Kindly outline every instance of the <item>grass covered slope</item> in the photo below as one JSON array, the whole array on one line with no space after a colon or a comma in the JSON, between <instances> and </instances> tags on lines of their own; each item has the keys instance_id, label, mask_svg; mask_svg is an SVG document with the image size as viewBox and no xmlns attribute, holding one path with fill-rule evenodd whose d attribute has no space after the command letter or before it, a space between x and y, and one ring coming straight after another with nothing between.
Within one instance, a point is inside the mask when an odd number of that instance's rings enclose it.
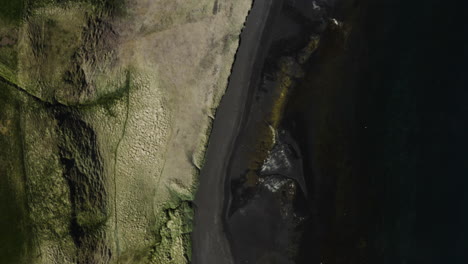
<instances>
[{"instance_id":1,"label":"grass covered slope","mask_svg":"<svg viewBox=\"0 0 468 264\"><path fill-rule=\"evenodd\" d=\"M225 88L238 43L238 37L250 6L250 0L221 2L210 0L197 2L128 0L97 1L9 1L5 6L12 10L0 13L0 91L1 95L0 138L1 199L10 201L1 208L8 213L1 227L0 263L188 263L191 255L189 235L192 229L192 210L191 205L214 111Z\"/></svg>"}]
</instances>

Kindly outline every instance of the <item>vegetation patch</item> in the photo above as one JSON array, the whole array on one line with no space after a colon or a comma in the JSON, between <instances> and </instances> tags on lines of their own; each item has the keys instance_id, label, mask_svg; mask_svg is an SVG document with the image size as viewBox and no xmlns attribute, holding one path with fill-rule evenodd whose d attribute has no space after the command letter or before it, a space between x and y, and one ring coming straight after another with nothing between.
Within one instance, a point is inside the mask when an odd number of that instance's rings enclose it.
<instances>
[{"instance_id":1,"label":"vegetation patch","mask_svg":"<svg viewBox=\"0 0 468 264\"><path fill-rule=\"evenodd\" d=\"M0 21L3 21L9 23L17 24L22 20L25 4L25 0L0 0Z\"/></svg>"},{"instance_id":2,"label":"vegetation patch","mask_svg":"<svg viewBox=\"0 0 468 264\"><path fill-rule=\"evenodd\" d=\"M154 246L151 250L150 263L159 264L177 264L190 263L192 254L191 249L191 240L190 235L193 229L193 210L191 202L194 195L173 190L171 193L172 198L164 206L161 214L158 218L156 238L156 242Z\"/></svg>"},{"instance_id":3,"label":"vegetation patch","mask_svg":"<svg viewBox=\"0 0 468 264\"><path fill-rule=\"evenodd\" d=\"M2 215L0 218L0 254L2 263L30 263L29 258L32 251L32 242L31 229L26 202L24 179L24 153L22 147L22 136L20 128L20 115L19 106L21 102L20 97L16 90L10 86L0 81L0 202L0 211Z\"/></svg>"}]
</instances>

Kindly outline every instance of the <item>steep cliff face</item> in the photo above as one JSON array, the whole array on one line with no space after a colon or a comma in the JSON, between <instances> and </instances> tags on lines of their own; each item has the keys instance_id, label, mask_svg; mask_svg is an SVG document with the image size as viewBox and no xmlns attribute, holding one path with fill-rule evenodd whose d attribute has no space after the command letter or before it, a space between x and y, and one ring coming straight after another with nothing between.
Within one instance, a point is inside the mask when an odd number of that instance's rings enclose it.
<instances>
[{"instance_id":1,"label":"steep cliff face","mask_svg":"<svg viewBox=\"0 0 468 264\"><path fill-rule=\"evenodd\" d=\"M199 169L202 164L207 137L217 104L225 89L238 43L239 34L252 1L147 1L143 0L37 1L2 1L9 11L0 11L0 192L2 212L8 212L0 220L0 253L3 263L187 263L190 258L191 206Z\"/></svg>"}]
</instances>

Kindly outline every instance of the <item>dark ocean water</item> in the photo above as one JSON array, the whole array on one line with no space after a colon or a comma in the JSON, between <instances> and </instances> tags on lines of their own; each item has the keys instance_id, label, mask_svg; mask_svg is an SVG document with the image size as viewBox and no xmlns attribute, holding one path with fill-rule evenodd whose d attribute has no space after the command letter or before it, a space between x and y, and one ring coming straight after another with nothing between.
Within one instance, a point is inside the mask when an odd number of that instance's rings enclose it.
<instances>
[{"instance_id":1,"label":"dark ocean water","mask_svg":"<svg viewBox=\"0 0 468 264\"><path fill-rule=\"evenodd\" d=\"M366 23L368 29L370 66L369 71L370 83L369 110L374 129L367 132L367 136L374 139L376 147L369 152L381 157L382 178L375 179L374 187L381 191L375 196L382 207L378 212L383 223L375 232L376 240L383 249L381 263L468 263L468 230L467 226L468 198L466 190L468 186L468 74L468 32L465 19L468 9L465 1L388 1L383 4L371 3L369 10L371 15ZM379 30L379 20L383 25L384 31Z\"/></svg>"},{"instance_id":2,"label":"dark ocean water","mask_svg":"<svg viewBox=\"0 0 468 264\"><path fill-rule=\"evenodd\" d=\"M349 19L349 8L357 15L345 49L338 52L321 50L309 68L308 76L292 99L287 122L300 142L306 157L304 165L308 174L308 185L313 191L310 199L311 215L301 247L299 263L389 263L468 263L468 26L466 22L468 2L432 0L424 1L378 0L367 3L362 1L335 11L338 18Z\"/></svg>"}]
</instances>

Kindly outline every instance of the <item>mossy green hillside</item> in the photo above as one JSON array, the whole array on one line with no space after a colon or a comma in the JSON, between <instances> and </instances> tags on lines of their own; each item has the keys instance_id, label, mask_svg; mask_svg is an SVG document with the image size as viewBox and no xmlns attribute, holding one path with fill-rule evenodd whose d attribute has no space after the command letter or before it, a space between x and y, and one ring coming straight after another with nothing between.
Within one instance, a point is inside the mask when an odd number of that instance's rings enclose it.
<instances>
[{"instance_id":1,"label":"mossy green hillside","mask_svg":"<svg viewBox=\"0 0 468 264\"><path fill-rule=\"evenodd\" d=\"M0 218L0 263L29 263L29 258L32 252L32 242L31 229L26 202L24 161L24 155L21 129L20 128L20 117L21 95L13 88L1 82L0 83L0 202L0 211L2 216Z\"/></svg>"},{"instance_id":2,"label":"mossy green hillside","mask_svg":"<svg viewBox=\"0 0 468 264\"><path fill-rule=\"evenodd\" d=\"M0 21L8 23L18 24L21 20L22 19L25 7L25 0L0 0Z\"/></svg>"},{"instance_id":3,"label":"mossy green hillside","mask_svg":"<svg viewBox=\"0 0 468 264\"><path fill-rule=\"evenodd\" d=\"M29 9L54 6L63 5L71 3L83 3L87 4L91 6L96 10L112 13L122 14L124 10L124 6L125 2L124 0L77 0L79 1L73 0L26 0ZM20 1L26 1L24 0L17 0ZM8 0L1 0L6 1Z\"/></svg>"},{"instance_id":4,"label":"mossy green hillside","mask_svg":"<svg viewBox=\"0 0 468 264\"><path fill-rule=\"evenodd\" d=\"M0 72L2 85L9 84L13 95L1 98L15 98L15 104L5 103L15 111L0 113L0 131L7 147L1 150L0 172L9 174L14 179L0 180L0 197L13 202L0 208L7 210L24 207L4 223L25 222L16 229L0 228L12 247L0 249L8 263L22 263L21 257L34 256L23 263L189 263L191 254L190 236L193 215L192 204L194 189L187 186L195 182L202 164L206 142L208 130L197 128L186 133L188 141L195 142L193 148L180 138L171 138L172 131L184 131L185 122L211 123L209 116L200 117L203 108L210 109L210 117L216 104L207 101L219 100L228 75L233 49L237 44L237 34L245 15L232 2L223 6L216 3L216 12L211 0L187 3L166 1L151 5L151 12L141 14L139 9L127 9L137 24L143 24L141 35L133 35L118 26L121 22L118 12L123 10L123 0L109 1L32 0L22 2L8 20L0 14ZM194 91L171 102L170 86L163 83L181 72L187 73L177 83L177 91ZM180 69L177 49L187 50L187 69ZM199 52L209 54L214 59L205 61L202 69L197 68ZM226 43L215 49L205 49L207 43ZM173 172L174 166L182 165L178 173L163 174L164 164L167 171ZM201 82L193 86L193 82L188 80L190 75L200 77ZM164 40L178 45L162 46ZM166 151L167 146L184 151ZM128 70L129 65L135 65L139 70ZM153 14L160 11L165 14L155 18ZM233 19L225 17L233 15L241 17ZM10 139L10 132L19 138ZM19 242L11 240L14 233ZM193 104L186 106L187 100L192 100ZM165 71L172 67L178 71ZM204 96L204 92L216 94ZM145 61L139 58L144 53ZM124 39L129 33L131 39ZM10 4L21 3L13 0ZM218 11L223 15L215 16Z\"/></svg>"},{"instance_id":5,"label":"mossy green hillside","mask_svg":"<svg viewBox=\"0 0 468 264\"><path fill-rule=\"evenodd\" d=\"M56 101L69 105L85 103L89 103L102 96L114 93L113 86L109 84L109 79L118 79L119 69L113 69L113 49L117 36L111 27L109 21L115 18L116 14L123 14L124 1L118 0L62 1L39 0L41 1L9 1L6 5L2 4L2 12L0 16L0 77L25 89L29 93L42 100L52 103ZM11 8L11 12L3 7ZM109 78L110 74L116 78Z\"/></svg>"},{"instance_id":6,"label":"mossy green hillside","mask_svg":"<svg viewBox=\"0 0 468 264\"><path fill-rule=\"evenodd\" d=\"M158 218L159 225L158 223L156 230L156 242L151 252L149 263L160 264L179 264L190 263L192 253L190 235L193 229L193 209L190 201L179 201L177 204L175 199L172 203L168 203Z\"/></svg>"}]
</instances>

